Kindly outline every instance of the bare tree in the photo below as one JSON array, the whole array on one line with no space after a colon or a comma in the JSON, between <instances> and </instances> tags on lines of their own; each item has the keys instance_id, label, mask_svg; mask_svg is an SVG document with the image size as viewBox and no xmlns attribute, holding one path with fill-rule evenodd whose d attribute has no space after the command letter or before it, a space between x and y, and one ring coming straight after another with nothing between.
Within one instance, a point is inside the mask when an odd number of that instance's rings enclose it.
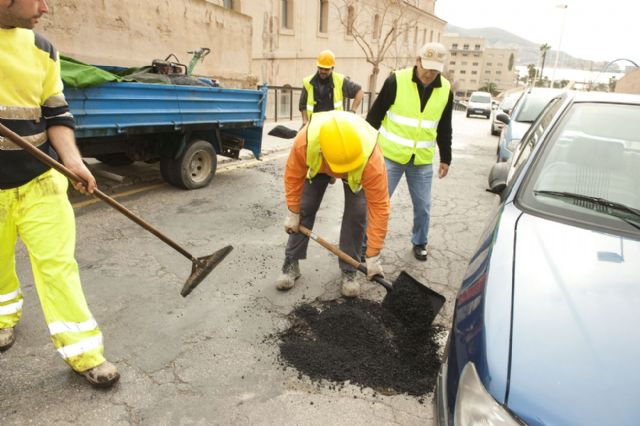
<instances>
[{"instance_id":1,"label":"bare tree","mask_svg":"<svg viewBox=\"0 0 640 426\"><path fill-rule=\"evenodd\" d=\"M390 49L396 46L398 40L406 40L408 45L411 30L415 29L417 22L415 18L411 19L410 7L402 0L339 0L335 6L341 24L347 35L351 36L365 54L365 60L373 66L368 83L368 91L373 94L377 86L377 79L380 72L380 67ZM417 45L417 35L412 42ZM369 107L372 102L372 97L369 97Z\"/></svg>"},{"instance_id":2,"label":"bare tree","mask_svg":"<svg viewBox=\"0 0 640 426\"><path fill-rule=\"evenodd\" d=\"M539 49L541 56L541 67L539 80L543 80L543 75L545 64L546 57L547 53L551 48L550 44L544 43L539 48Z\"/></svg>"}]
</instances>

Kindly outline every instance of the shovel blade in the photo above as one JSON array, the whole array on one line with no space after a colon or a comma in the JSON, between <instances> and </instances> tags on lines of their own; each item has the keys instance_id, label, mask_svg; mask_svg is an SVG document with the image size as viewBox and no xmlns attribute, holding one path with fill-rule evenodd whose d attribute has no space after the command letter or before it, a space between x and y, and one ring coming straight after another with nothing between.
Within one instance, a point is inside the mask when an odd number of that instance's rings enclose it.
<instances>
[{"instance_id":1,"label":"shovel blade","mask_svg":"<svg viewBox=\"0 0 640 426\"><path fill-rule=\"evenodd\" d=\"M195 287L199 285L214 268L232 251L233 247L229 245L215 252L211 255L197 258L197 262L193 262L191 273L184 285L181 291L181 295L185 297L190 294Z\"/></svg>"},{"instance_id":2,"label":"shovel blade","mask_svg":"<svg viewBox=\"0 0 640 426\"><path fill-rule=\"evenodd\" d=\"M388 292L382 303L383 308L391 313L404 323L413 326L420 326L429 327L441 309L445 301L445 297L425 286L403 270L393 283L393 290Z\"/></svg>"}]
</instances>

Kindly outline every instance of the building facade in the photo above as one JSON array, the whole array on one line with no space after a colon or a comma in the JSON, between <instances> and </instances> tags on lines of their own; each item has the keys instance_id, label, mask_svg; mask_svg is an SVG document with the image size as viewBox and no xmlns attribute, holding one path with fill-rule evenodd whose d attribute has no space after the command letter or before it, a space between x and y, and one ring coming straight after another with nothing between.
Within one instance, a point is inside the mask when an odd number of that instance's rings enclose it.
<instances>
[{"instance_id":1,"label":"building facade","mask_svg":"<svg viewBox=\"0 0 640 426\"><path fill-rule=\"evenodd\" d=\"M447 33L442 36L442 42L450 52L449 61L446 68L445 73L452 83L454 94L459 97L468 97L471 92L484 88L492 87L499 93L508 90L517 86L517 78L518 74L515 68L516 50L512 49L506 49L488 48L484 38L476 37L461 37L456 34Z\"/></svg>"}]
</instances>

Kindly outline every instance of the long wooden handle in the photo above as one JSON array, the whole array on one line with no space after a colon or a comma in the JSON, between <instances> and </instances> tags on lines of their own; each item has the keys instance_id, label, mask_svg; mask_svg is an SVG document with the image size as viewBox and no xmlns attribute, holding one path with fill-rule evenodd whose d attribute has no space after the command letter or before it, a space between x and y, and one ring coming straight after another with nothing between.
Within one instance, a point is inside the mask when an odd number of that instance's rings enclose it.
<instances>
[{"instance_id":1,"label":"long wooden handle","mask_svg":"<svg viewBox=\"0 0 640 426\"><path fill-rule=\"evenodd\" d=\"M34 156L40 161L58 171L75 183L82 183L86 185L85 181L72 171L59 162L55 160L28 142L23 138L0 123L0 135L8 139L20 147ZM153 226L136 215L124 206L98 189L96 188L92 194L123 214L136 223L157 237L193 262L198 263L197 259L182 247L168 237L163 234Z\"/></svg>"},{"instance_id":2,"label":"long wooden handle","mask_svg":"<svg viewBox=\"0 0 640 426\"><path fill-rule=\"evenodd\" d=\"M366 275L367 273L367 269L365 265L357 261L334 245L325 240L301 224L298 229L302 234L315 241L353 267ZM373 280L385 287L388 291L392 291L393 288L391 283L379 275L374 275Z\"/></svg>"}]
</instances>

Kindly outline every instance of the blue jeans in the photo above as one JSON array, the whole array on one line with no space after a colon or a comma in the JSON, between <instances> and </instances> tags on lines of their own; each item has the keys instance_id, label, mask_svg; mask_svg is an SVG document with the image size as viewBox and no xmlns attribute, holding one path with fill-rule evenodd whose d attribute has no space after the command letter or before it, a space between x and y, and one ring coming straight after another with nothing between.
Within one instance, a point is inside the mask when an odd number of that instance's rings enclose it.
<instances>
[{"instance_id":1,"label":"blue jeans","mask_svg":"<svg viewBox=\"0 0 640 426\"><path fill-rule=\"evenodd\" d=\"M387 172L389 193L390 199L395 190L403 174L405 175L413 206L413 216L412 245L422 245L428 243L428 235L430 218L431 202L431 197L433 174L433 164L419 165L413 165L413 158L406 164L400 164L385 158L385 164Z\"/></svg>"}]
</instances>

